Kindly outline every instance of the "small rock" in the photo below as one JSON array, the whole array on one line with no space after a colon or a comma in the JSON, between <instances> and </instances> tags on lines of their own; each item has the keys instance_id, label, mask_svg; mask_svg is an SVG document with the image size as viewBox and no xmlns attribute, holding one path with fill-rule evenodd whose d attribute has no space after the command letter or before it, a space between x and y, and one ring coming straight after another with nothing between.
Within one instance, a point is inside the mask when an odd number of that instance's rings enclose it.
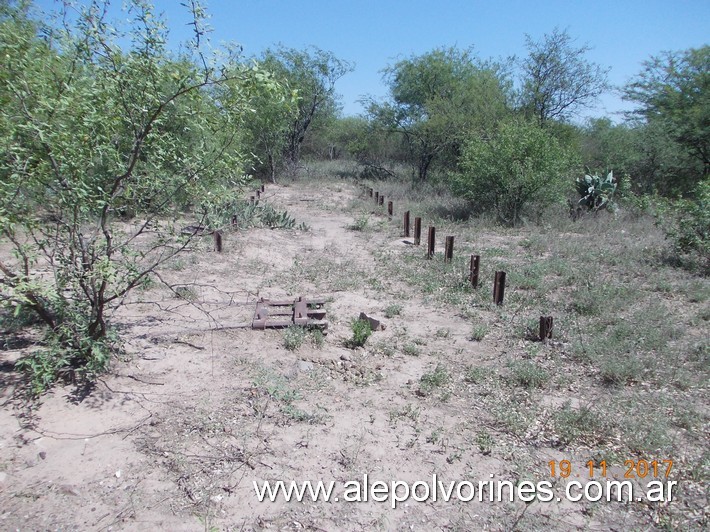
<instances>
[{"instance_id":1,"label":"small rock","mask_svg":"<svg viewBox=\"0 0 710 532\"><path fill-rule=\"evenodd\" d=\"M377 331L386 330L386 325L382 321L375 318L367 315L362 311L359 316L359 320L365 320L369 322L371 330L373 331Z\"/></svg>"},{"instance_id":2,"label":"small rock","mask_svg":"<svg viewBox=\"0 0 710 532\"><path fill-rule=\"evenodd\" d=\"M77 496L77 497L81 495L80 491L74 486L66 484L60 486L60 493L73 496Z\"/></svg>"},{"instance_id":3,"label":"small rock","mask_svg":"<svg viewBox=\"0 0 710 532\"><path fill-rule=\"evenodd\" d=\"M298 371L303 373L307 373L312 371L314 367L314 363L307 361L302 361L302 360L298 362Z\"/></svg>"},{"instance_id":4,"label":"small rock","mask_svg":"<svg viewBox=\"0 0 710 532\"><path fill-rule=\"evenodd\" d=\"M38 453L39 458L43 460L45 460L47 455L48 454L44 451L42 451Z\"/></svg>"},{"instance_id":5,"label":"small rock","mask_svg":"<svg viewBox=\"0 0 710 532\"><path fill-rule=\"evenodd\" d=\"M343 361L350 362L352 359L351 355L346 353L340 356L340 359Z\"/></svg>"}]
</instances>

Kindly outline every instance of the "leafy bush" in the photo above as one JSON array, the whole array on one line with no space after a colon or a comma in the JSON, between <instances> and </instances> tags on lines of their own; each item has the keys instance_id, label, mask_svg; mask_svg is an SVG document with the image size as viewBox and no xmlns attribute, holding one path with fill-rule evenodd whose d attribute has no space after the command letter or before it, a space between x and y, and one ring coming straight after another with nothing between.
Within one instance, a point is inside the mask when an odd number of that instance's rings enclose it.
<instances>
[{"instance_id":1,"label":"leafy bush","mask_svg":"<svg viewBox=\"0 0 710 532\"><path fill-rule=\"evenodd\" d=\"M710 270L710 180L706 180L697 186L694 200L680 200L675 203L673 209L673 219L663 224L668 238L671 240L674 252L681 258L688 260L691 264L696 263L705 274Z\"/></svg>"},{"instance_id":2,"label":"leafy bush","mask_svg":"<svg viewBox=\"0 0 710 532\"><path fill-rule=\"evenodd\" d=\"M126 3L131 15L124 28L114 29L105 19L98 1L84 7L57 3L66 12L55 20L73 21L53 27L31 16L26 2L0 2L0 146L0 238L12 248L14 258L0 260L0 306L12 309L19 305L34 312L46 328L45 348L17 366L28 371L38 392L62 375L87 376L107 367L114 343L110 338L110 318L131 290L142 285L157 267L176 257L191 241L176 234L172 224L190 208L203 225L206 217L240 195L251 156L240 127L250 109L254 90L265 85L278 89L279 84L261 74L260 67L249 67L230 60L218 69L211 68L199 45L205 13L197 1L187 4L197 34L188 47L195 55L178 58L167 50L168 32L148 1L134 0ZM125 215L141 217L128 234L115 220ZM284 216L275 216L269 223L286 224ZM143 243L150 234L151 246Z\"/></svg>"},{"instance_id":3,"label":"leafy bush","mask_svg":"<svg viewBox=\"0 0 710 532\"><path fill-rule=\"evenodd\" d=\"M508 225L517 225L522 221L523 209L534 202L549 203L563 199L565 191L564 176L574 167L569 154L551 134L536 125L520 120L504 122L491 138L474 137L464 148L461 160L461 171L453 180L453 190L479 209L493 211L501 222Z\"/></svg>"}]
</instances>

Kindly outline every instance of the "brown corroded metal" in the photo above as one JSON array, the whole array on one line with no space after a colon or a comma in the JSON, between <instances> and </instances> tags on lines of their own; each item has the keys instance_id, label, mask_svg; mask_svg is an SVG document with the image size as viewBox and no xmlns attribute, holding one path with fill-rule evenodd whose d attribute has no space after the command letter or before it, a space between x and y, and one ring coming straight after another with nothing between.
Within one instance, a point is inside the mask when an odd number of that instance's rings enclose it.
<instances>
[{"instance_id":1,"label":"brown corroded metal","mask_svg":"<svg viewBox=\"0 0 710 532\"><path fill-rule=\"evenodd\" d=\"M430 226L428 232L428 237L427 258L431 259L434 257L435 251L435 233L436 231L434 226Z\"/></svg>"},{"instance_id":2,"label":"brown corroded metal","mask_svg":"<svg viewBox=\"0 0 710 532\"><path fill-rule=\"evenodd\" d=\"M539 337L542 342L546 342L547 340L552 338L553 324L553 316L540 316L540 328Z\"/></svg>"},{"instance_id":3,"label":"brown corroded metal","mask_svg":"<svg viewBox=\"0 0 710 532\"><path fill-rule=\"evenodd\" d=\"M252 324L252 329L285 328L294 325L320 329L324 331L329 327L326 318L326 312L323 307L325 300L318 298L308 298L300 297L295 300L275 300L261 299L257 302Z\"/></svg>"},{"instance_id":4,"label":"brown corroded metal","mask_svg":"<svg viewBox=\"0 0 710 532\"><path fill-rule=\"evenodd\" d=\"M445 240L445 262L452 262L453 258L454 236L447 236Z\"/></svg>"},{"instance_id":5,"label":"brown corroded metal","mask_svg":"<svg viewBox=\"0 0 710 532\"><path fill-rule=\"evenodd\" d=\"M481 255L471 255L470 270L470 281L473 288L477 288L479 283L480 256Z\"/></svg>"},{"instance_id":6,"label":"brown corroded metal","mask_svg":"<svg viewBox=\"0 0 710 532\"><path fill-rule=\"evenodd\" d=\"M494 287L494 291L493 298L496 305L503 305L506 276L506 272L502 271L497 271L495 274Z\"/></svg>"}]
</instances>

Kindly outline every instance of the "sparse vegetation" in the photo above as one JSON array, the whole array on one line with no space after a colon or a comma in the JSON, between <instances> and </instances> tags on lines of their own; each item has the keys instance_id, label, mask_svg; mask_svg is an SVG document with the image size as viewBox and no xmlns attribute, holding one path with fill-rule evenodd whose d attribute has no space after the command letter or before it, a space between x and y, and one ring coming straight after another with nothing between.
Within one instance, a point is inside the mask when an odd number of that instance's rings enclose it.
<instances>
[{"instance_id":1,"label":"sparse vegetation","mask_svg":"<svg viewBox=\"0 0 710 532\"><path fill-rule=\"evenodd\" d=\"M372 331L369 320L357 318L351 322L352 337L346 342L347 347L354 348L363 347L372 333Z\"/></svg>"},{"instance_id":2,"label":"sparse vegetation","mask_svg":"<svg viewBox=\"0 0 710 532\"><path fill-rule=\"evenodd\" d=\"M482 341L485 337L488 334L489 330L488 326L482 324L478 324L473 326L471 332L471 340L476 341Z\"/></svg>"},{"instance_id":3,"label":"sparse vegetation","mask_svg":"<svg viewBox=\"0 0 710 532\"><path fill-rule=\"evenodd\" d=\"M440 364L436 366L433 372L423 374L420 379L420 385L419 390L422 395L429 395L434 391L443 387L449 382L450 377L448 372L443 365Z\"/></svg>"},{"instance_id":4,"label":"sparse vegetation","mask_svg":"<svg viewBox=\"0 0 710 532\"><path fill-rule=\"evenodd\" d=\"M401 304L391 304L384 309L384 313L385 317L390 319L400 315L403 308Z\"/></svg>"},{"instance_id":5,"label":"sparse vegetation","mask_svg":"<svg viewBox=\"0 0 710 532\"><path fill-rule=\"evenodd\" d=\"M298 350L302 345L307 336L306 330L300 326L291 326L285 329L284 328L283 338L284 346L287 350L294 351Z\"/></svg>"}]
</instances>

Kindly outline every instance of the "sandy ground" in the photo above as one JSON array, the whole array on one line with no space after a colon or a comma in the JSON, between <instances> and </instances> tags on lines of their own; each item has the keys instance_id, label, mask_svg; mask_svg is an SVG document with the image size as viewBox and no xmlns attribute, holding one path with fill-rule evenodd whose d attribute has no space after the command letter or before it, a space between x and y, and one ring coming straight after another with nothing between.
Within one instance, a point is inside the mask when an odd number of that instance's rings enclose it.
<instances>
[{"instance_id":1,"label":"sandy ground","mask_svg":"<svg viewBox=\"0 0 710 532\"><path fill-rule=\"evenodd\" d=\"M604 513L573 503L540 504L410 500L393 510L387 502L258 502L252 482L267 480L335 480L341 487L350 480L430 481L434 473L443 481L521 480L521 459L543 480L547 462L571 457L551 448L527 449L513 439L498 441L492 454L477 439L490 417L463 380L463 367L492 364L503 347L492 333L484 343L470 341L471 321L409 288L404 278L383 277L375 253L412 253L412 246L401 237L395 221L380 230L354 231L351 203L360 191L348 184L334 183L325 187L268 186L266 198L309 226L310 231L253 229L225 234L224 253L213 252L207 237L199 250L160 272L165 280L185 286L192 301L181 300L162 285L136 292L115 318L125 342L126 354L91 388L58 387L29 409L13 396L15 377L9 366L28 347L0 352L3 384L0 418L0 530L43 530L378 530L509 530L514 528L607 529L613 521L621 530L636 523L632 510L605 522ZM230 328L251 318L256 299L302 296L325 296L330 329L320 349L308 337L297 351L286 350L283 331ZM361 311L382 319L388 328L374 333L364 348L350 349L343 344L351 336L350 323ZM421 392L421 375L434 373L438 363L449 367L450 383L433 393ZM385 308L399 304L400 314L385 319ZM479 318L490 320L490 309L480 309Z\"/></svg>"}]
</instances>

